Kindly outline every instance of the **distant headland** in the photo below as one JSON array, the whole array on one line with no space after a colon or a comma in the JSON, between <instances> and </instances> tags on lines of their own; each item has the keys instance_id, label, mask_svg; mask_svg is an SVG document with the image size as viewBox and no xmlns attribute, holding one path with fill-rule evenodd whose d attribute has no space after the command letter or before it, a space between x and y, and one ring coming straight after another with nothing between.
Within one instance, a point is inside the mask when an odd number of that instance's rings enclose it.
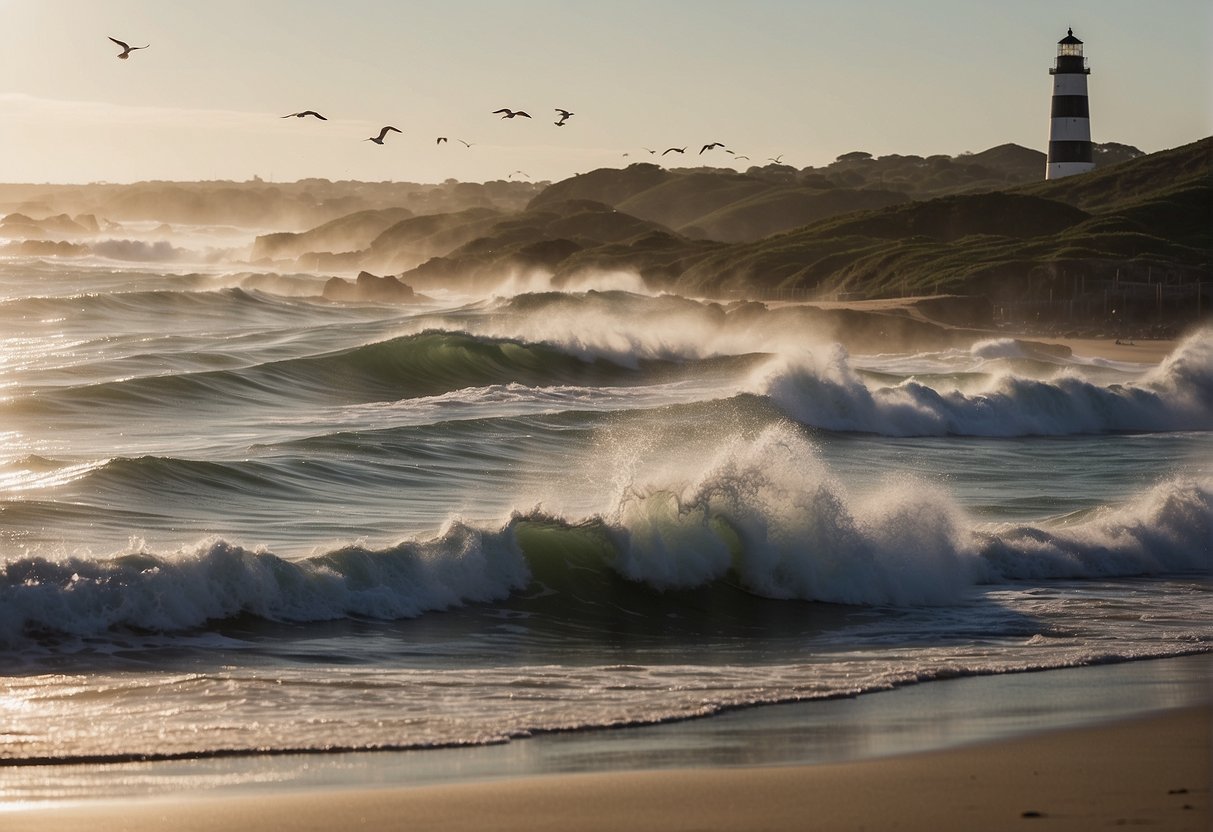
<instances>
[{"instance_id":1,"label":"distant headland","mask_svg":"<svg viewBox=\"0 0 1213 832\"><path fill-rule=\"evenodd\" d=\"M258 231L246 261L253 268L353 275L362 271L395 275L411 288L488 289L505 274L545 273L556 289L601 272L634 274L646 288L720 300L866 300L943 295L983 298L994 319L1029 325L1122 331L1174 330L1210 316L1213 238L1213 137L1151 155L1115 142L1095 146L1096 169L1080 176L1043 182L1044 153L1010 144L959 156L873 156L860 150L839 156L830 166L800 169L771 161L742 171L712 167L668 169L649 163L598 169L554 183L508 180L473 183L358 182L311 179L288 183L211 181L68 185L0 184L0 253L68 257L133 222L234 226Z\"/></svg>"}]
</instances>

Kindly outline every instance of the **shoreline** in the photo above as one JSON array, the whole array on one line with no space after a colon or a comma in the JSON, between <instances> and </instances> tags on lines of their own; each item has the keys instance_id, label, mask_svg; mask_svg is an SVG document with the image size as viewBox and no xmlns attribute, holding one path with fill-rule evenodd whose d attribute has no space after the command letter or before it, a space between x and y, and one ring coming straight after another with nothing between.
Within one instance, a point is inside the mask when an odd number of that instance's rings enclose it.
<instances>
[{"instance_id":1,"label":"shoreline","mask_svg":"<svg viewBox=\"0 0 1213 832\"><path fill-rule=\"evenodd\" d=\"M1027 739L1145 719L1182 710L1209 710L1213 697L1209 682L1213 653L1187 656L929 681L856 697L756 706L698 719L645 726L543 734L498 745L396 752L371 752L310 756L229 758L151 763L0 768L0 826L11 830L11 821L102 816L118 811L139 813L201 802L212 805L276 802L288 816L295 801L326 795L326 800L347 801L368 790L378 795L439 789L518 786L542 780L576 778L664 778L672 773L692 771L699 775L865 765L1019 742ZM309 828L291 821L281 828Z\"/></svg>"},{"instance_id":2,"label":"shoreline","mask_svg":"<svg viewBox=\"0 0 1213 832\"><path fill-rule=\"evenodd\" d=\"M1208 703L1131 718L948 749L846 763L553 775L428 786L284 793L231 797L181 797L37 808L3 815L6 832L102 832L160 830L319 830L352 828L418 830L630 830L736 830L871 829L934 830L942 828L1013 829L1032 819L1046 820L1050 829L1084 830L1111 825L1158 825L1177 830L1209 828L1210 741L1213 711Z\"/></svg>"},{"instance_id":3,"label":"shoreline","mask_svg":"<svg viewBox=\"0 0 1213 832\"><path fill-rule=\"evenodd\" d=\"M1157 365L1167 358L1184 339L1135 340L1131 339L1101 339L1043 335L1028 335L1018 334L1011 337L1019 341L1068 347L1074 356L1078 357L1098 359L1129 363L1152 364Z\"/></svg>"}]
</instances>

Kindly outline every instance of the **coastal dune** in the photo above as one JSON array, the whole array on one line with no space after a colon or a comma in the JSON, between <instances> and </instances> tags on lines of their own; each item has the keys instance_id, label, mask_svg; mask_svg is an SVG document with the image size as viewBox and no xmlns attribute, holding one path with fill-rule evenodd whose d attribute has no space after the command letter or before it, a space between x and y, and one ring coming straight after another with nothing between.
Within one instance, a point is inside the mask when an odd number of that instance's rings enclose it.
<instances>
[{"instance_id":1,"label":"coastal dune","mask_svg":"<svg viewBox=\"0 0 1213 832\"><path fill-rule=\"evenodd\" d=\"M848 763L804 766L694 769L543 776L425 787L103 802L23 810L0 815L0 826L8 832L150 832L154 830L417 830L586 831L797 830L1089 830L1131 825L1198 832L1209 829L1210 747L1213 710L1208 704L1125 720L919 754Z\"/></svg>"}]
</instances>

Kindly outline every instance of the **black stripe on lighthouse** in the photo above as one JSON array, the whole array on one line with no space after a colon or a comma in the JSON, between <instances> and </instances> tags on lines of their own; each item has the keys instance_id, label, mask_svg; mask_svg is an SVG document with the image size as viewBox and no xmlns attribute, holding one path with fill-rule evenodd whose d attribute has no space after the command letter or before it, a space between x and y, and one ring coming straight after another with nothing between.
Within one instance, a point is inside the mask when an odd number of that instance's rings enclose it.
<instances>
[{"instance_id":1,"label":"black stripe on lighthouse","mask_svg":"<svg viewBox=\"0 0 1213 832\"><path fill-rule=\"evenodd\" d=\"M1089 98L1084 95L1054 95L1052 99L1051 118L1089 118Z\"/></svg>"},{"instance_id":2,"label":"black stripe on lighthouse","mask_svg":"<svg viewBox=\"0 0 1213 832\"><path fill-rule=\"evenodd\" d=\"M1058 141L1050 141L1047 158L1049 163L1093 163L1093 147L1091 141L1073 141L1062 140Z\"/></svg>"}]
</instances>

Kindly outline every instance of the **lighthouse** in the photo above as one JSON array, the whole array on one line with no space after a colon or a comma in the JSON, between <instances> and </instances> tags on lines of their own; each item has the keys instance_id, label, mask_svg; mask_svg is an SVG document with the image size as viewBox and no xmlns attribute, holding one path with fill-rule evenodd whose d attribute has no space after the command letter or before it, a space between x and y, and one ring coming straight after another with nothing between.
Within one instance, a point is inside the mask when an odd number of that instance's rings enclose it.
<instances>
[{"instance_id":1,"label":"lighthouse","mask_svg":"<svg viewBox=\"0 0 1213 832\"><path fill-rule=\"evenodd\" d=\"M1093 149L1090 133L1087 87L1087 77L1090 71L1086 66L1082 43L1069 28L1066 37L1059 41L1055 65L1049 71L1053 78L1053 88L1050 129L1045 178L1049 180L1089 171L1094 168Z\"/></svg>"}]
</instances>

